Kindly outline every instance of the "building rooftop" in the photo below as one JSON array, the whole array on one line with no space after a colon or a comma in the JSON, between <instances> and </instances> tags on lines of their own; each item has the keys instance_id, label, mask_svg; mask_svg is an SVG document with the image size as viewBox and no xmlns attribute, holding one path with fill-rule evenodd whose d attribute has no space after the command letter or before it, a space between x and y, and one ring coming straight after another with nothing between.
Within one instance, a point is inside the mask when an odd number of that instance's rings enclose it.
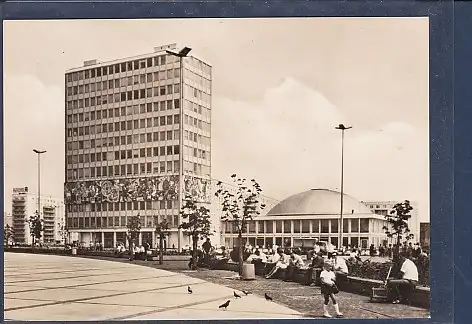
<instances>
[{"instance_id":1,"label":"building rooftop","mask_svg":"<svg viewBox=\"0 0 472 324\"><path fill-rule=\"evenodd\" d=\"M312 189L291 196L282 201L271 209L266 216L299 215L340 215L340 192L328 189ZM372 214L371 210L361 202L348 195L344 194L343 215L354 214Z\"/></svg>"}]
</instances>

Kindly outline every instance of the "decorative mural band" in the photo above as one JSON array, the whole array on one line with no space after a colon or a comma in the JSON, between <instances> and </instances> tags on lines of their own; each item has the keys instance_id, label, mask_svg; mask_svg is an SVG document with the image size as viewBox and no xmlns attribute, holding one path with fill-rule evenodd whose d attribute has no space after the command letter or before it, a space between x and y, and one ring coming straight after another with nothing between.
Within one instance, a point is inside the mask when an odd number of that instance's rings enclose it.
<instances>
[{"instance_id":1,"label":"decorative mural band","mask_svg":"<svg viewBox=\"0 0 472 324\"><path fill-rule=\"evenodd\" d=\"M66 204L79 204L90 203L113 202L153 201L162 200L178 200L178 190L179 176L154 176L152 177L115 179L111 180L104 180L73 182L65 183L64 190L64 198Z\"/></svg>"},{"instance_id":2,"label":"decorative mural band","mask_svg":"<svg viewBox=\"0 0 472 324\"><path fill-rule=\"evenodd\" d=\"M185 197L189 195L197 202L204 202L211 203L211 184L209 179L203 179L191 176L186 175L184 178L184 191L183 196Z\"/></svg>"}]
</instances>

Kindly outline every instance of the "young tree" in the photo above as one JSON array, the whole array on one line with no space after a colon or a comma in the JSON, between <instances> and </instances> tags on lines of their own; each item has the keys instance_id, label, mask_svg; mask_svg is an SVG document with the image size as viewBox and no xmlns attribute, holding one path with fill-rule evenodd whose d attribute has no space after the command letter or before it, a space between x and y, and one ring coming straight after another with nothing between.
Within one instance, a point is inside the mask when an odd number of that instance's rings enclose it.
<instances>
[{"instance_id":1,"label":"young tree","mask_svg":"<svg viewBox=\"0 0 472 324\"><path fill-rule=\"evenodd\" d=\"M141 228L140 215L138 214L139 215L129 217L128 219L127 228L127 236L128 244L129 248L130 260L133 260L133 243L138 239Z\"/></svg>"},{"instance_id":2,"label":"young tree","mask_svg":"<svg viewBox=\"0 0 472 324\"><path fill-rule=\"evenodd\" d=\"M406 200L402 203L396 203L390 213L385 216L389 226L383 226L387 237L396 239L395 251L394 256L398 256L400 244L402 239L404 238L408 240L413 238L408 225L408 221L411 217L411 212L414 208L410 205L410 201Z\"/></svg>"},{"instance_id":3,"label":"young tree","mask_svg":"<svg viewBox=\"0 0 472 324\"><path fill-rule=\"evenodd\" d=\"M62 223L61 227L60 225L59 233L64 242L65 245L69 244L68 243L68 238L70 233L67 224L63 223Z\"/></svg>"},{"instance_id":4,"label":"young tree","mask_svg":"<svg viewBox=\"0 0 472 324\"><path fill-rule=\"evenodd\" d=\"M232 223L234 229L236 229L238 234L239 250L239 274L242 275L243 259L243 251L244 245L242 233L245 232L248 222L259 215L261 210L265 208L265 205L261 203L260 197L262 190L256 180L252 179L250 185L247 184L246 179L237 177L234 173L231 177L236 186L236 189L234 194L224 187L221 181L217 183L217 190L215 194L220 199L222 206L222 213L221 220L223 221Z\"/></svg>"},{"instance_id":5,"label":"young tree","mask_svg":"<svg viewBox=\"0 0 472 324\"><path fill-rule=\"evenodd\" d=\"M4 228L4 246L7 248L10 241L13 237L13 231L12 227L8 224L6 224Z\"/></svg>"},{"instance_id":6,"label":"young tree","mask_svg":"<svg viewBox=\"0 0 472 324\"><path fill-rule=\"evenodd\" d=\"M164 218L160 223L156 224L155 232L159 238L159 264L163 265L163 255L164 251L163 246L164 239L169 235L169 226L168 222Z\"/></svg>"},{"instance_id":7,"label":"young tree","mask_svg":"<svg viewBox=\"0 0 472 324\"><path fill-rule=\"evenodd\" d=\"M39 213L36 211L34 215L30 216L31 217L27 220L29 224L30 234L32 237L32 246L34 247L37 239L39 241L41 238L43 230L43 221L40 217Z\"/></svg>"},{"instance_id":8,"label":"young tree","mask_svg":"<svg viewBox=\"0 0 472 324\"><path fill-rule=\"evenodd\" d=\"M192 238L192 247L193 245L192 253L191 268L195 270L198 266L197 249L198 242L200 238L202 240L212 235L211 229L210 210L203 206L198 207L196 203L191 196L187 195L186 198L185 203L180 212L180 214L183 220L183 223L179 225L179 228L183 229L186 234Z\"/></svg>"}]
</instances>

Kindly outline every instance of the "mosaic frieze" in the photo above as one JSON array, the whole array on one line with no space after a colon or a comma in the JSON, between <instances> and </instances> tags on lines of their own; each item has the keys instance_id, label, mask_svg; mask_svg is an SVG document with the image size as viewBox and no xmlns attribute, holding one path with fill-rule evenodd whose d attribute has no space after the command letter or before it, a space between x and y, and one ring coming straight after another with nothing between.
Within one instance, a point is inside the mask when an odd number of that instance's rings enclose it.
<instances>
[{"instance_id":1,"label":"mosaic frieze","mask_svg":"<svg viewBox=\"0 0 472 324\"><path fill-rule=\"evenodd\" d=\"M195 201L200 202L211 202L211 184L209 179L203 179L195 177L189 176L185 176L184 181L184 197L191 196Z\"/></svg>"},{"instance_id":2,"label":"mosaic frieze","mask_svg":"<svg viewBox=\"0 0 472 324\"><path fill-rule=\"evenodd\" d=\"M103 180L74 182L66 183L64 187L64 196L66 204L101 203L102 202L122 202L145 201L174 200L178 200L178 186L179 176L156 176L154 177L114 179L112 180Z\"/></svg>"}]
</instances>

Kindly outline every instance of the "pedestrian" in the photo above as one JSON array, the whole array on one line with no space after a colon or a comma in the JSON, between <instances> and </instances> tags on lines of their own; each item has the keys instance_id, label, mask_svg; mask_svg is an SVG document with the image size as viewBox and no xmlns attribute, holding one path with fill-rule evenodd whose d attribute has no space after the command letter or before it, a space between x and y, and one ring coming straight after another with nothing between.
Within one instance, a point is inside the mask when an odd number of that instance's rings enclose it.
<instances>
[{"instance_id":1,"label":"pedestrian","mask_svg":"<svg viewBox=\"0 0 472 324\"><path fill-rule=\"evenodd\" d=\"M342 317L343 315L339 310L339 306L334 296L334 295L338 293L339 291L336 285L336 274L332 271L333 267L330 263L324 263L323 268L324 270L322 271L320 276L321 280L321 293L324 297L323 312L324 310L323 317L330 318L332 317L329 313L328 308L330 298L331 298L335 311L337 317Z\"/></svg>"}]
</instances>

